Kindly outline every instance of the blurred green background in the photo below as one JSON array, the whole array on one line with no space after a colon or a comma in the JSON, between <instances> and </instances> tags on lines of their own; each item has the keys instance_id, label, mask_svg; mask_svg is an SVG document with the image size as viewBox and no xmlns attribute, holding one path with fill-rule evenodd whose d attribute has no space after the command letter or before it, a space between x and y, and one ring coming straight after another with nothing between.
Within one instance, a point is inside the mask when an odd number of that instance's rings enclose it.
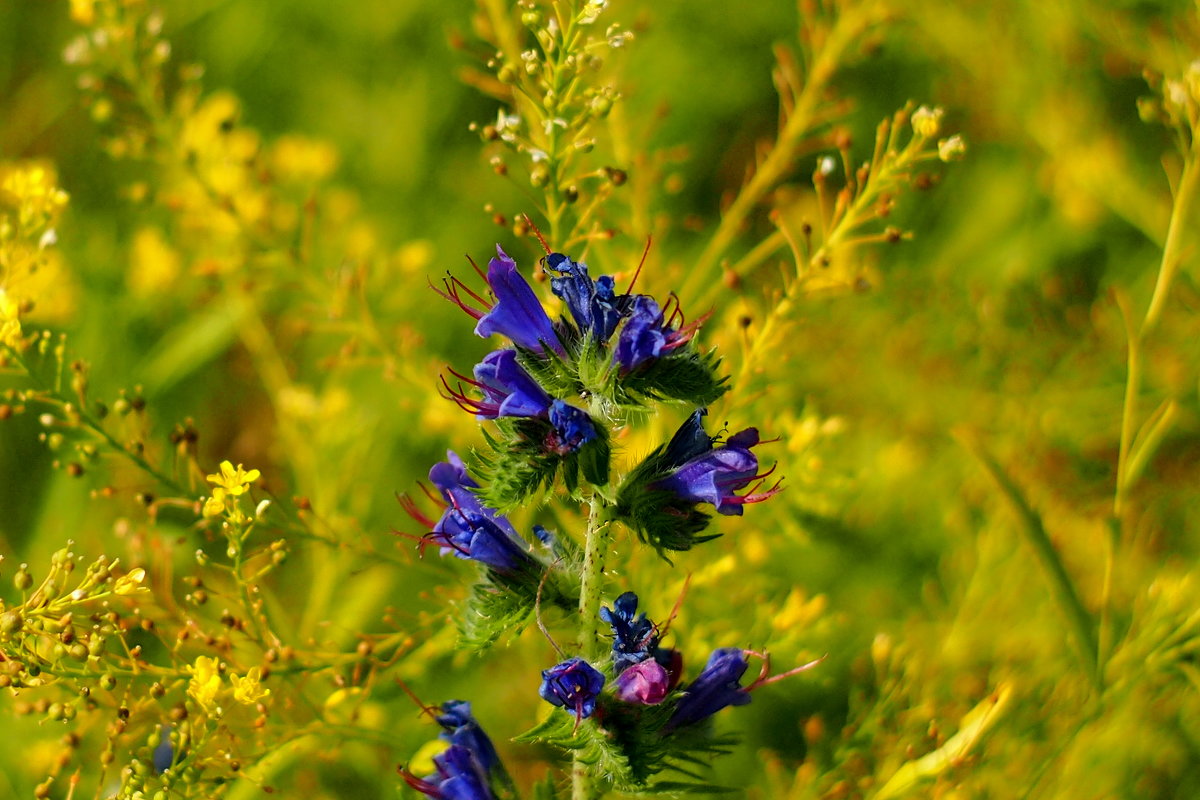
<instances>
[{"instance_id":1,"label":"blurred green background","mask_svg":"<svg viewBox=\"0 0 1200 800\"><path fill-rule=\"evenodd\" d=\"M745 744L717 765L716 779L761 798L872 797L904 763L936 750L961 727L964 714L1004 686L1004 711L962 760L927 772L912 797L1191 797L1200 792L1200 721L1190 615L1197 607L1200 302L1191 243L1163 320L1145 349L1144 413L1171 399L1180 411L1119 520L1111 515L1125 379L1125 334L1113 290L1144 314L1161 256L1180 157L1166 128L1139 120L1136 99L1154 94L1142 72L1178 77L1200 53L1195 7L1187 3L893 2L887 19L856 43L832 84L858 159L868 159L875 125L910 99L946 108L945 127L970 143L964 163L933 167L933 188L904 196L892 220L916 238L860 254L858 291L814 291L796 301L766 359L746 365L748 346L774 309L784 252L719 296L704 341L719 346L736 383L712 419L781 437L764 458L779 461L788 491L719 528L729 535L677 558L675 571L639 552L617 573L663 618L688 572L694 583L674 630L693 665L713 646L769 646L781 666L812 652L830 654L819 670L767 689L754 705L722 716ZM199 433L199 463L210 472L224 458L260 468L281 503L303 494L338 539L363 536L406 567L301 540L276 592L299 610L319 591L334 626L298 610L297 631L341 646L392 621L419 641L441 641L397 668L426 700L468 696L524 786L544 772L543 755L505 742L538 718L537 674L554 656L536 632L481 658L450 651L446 599L462 597L463 570L396 546L390 531L410 524L395 503L445 451L479 442L472 420L435 395L434 380L447 363L462 371L486 350L461 313L429 292L426 279L486 258L497 240L528 266L541 250L491 219L524 211L522 194L493 173L472 123L493 121L499 105L461 79L486 56L471 2L164 1L172 59L203 64L205 92L227 91L241 103L238 124L270 143L295 133L330 143L338 156L303 275L273 263L244 278L261 302L291 393L260 377L243 318L189 253L204 246L165 203L131 201L131 186L165 180L156 165L111 159L62 51L78 32L64 1L22 0L0 6L0 158L52 161L71 200L58 231L63 267L34 312L90 364L92 392L104 398L143 384L152 442L189 417ZM663 295L682 281L778 120L772 45L796 42L809 4L614 3L607 13L637 34L611 65L624 98L612 135L633 140L624 170L657 153L658 182L642 189L655 241L643 288ZM167 512L153 523L133 497L139 478L122 465L101 466L77 480L54 468L33 413L0 422L0 554L39 565L69 537L80 552L171 559L181 574L190 567L194 533ZM390 797L399 792L394 770L433 735L394 686L380 687L359 723L386 731L386 747L347 746L278 773L283 796ZM1084 604L1110 631L1108 689L1092 692L1073 656L1067 624L1010 505L955 433L984 443L1038 513ZM140 230L154 226L183 261L173 281L141 289L131 281ZM28 797L52 756L0 753L0 790ZM629 270L646 233L631 222L597 258L596 271ZM816 152L799 158L774 202L809 192ZM765 212L755 214L730 255L744 253L773 229ZM329 556L343 569L334 585L313 584L309 568ZM14 717L13 729L52 742L62 731ZM1177 634L1185 644L1163 656L1161 642ZM333 690L314 678L315 698Z\"/></svg>"}]
</instances>

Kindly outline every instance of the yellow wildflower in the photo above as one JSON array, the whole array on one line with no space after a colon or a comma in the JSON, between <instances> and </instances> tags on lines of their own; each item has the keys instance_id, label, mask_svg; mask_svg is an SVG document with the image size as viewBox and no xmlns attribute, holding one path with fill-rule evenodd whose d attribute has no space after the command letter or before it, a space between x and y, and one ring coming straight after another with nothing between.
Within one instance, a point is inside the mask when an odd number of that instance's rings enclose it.
<instances>
[{"instance_id":1,"label":"yellow wildflower","mask_svg":"<svg viewBox=\"0 0 1200 800\"><path fill-rule=\"evenodd\" d=\"M5 345L15 349L21 341L21 327L18 314L19 310L18 304L6 293L4 289L0 287L0 345Z\"/></svg>"},{"instance_id":2,"label":"yellow wildflower","mask_svg":"<svg viewBox=\"0 0 1200 800\"><path fill-rule=\"evenodd\" d=\"M70 16L73 21L81 25L88 26L92 25L95 20L95 0L70 0Z\"/></svg>"},{"instance_id":3,"label":"yellow wildflower","mask_svg":"<svg viewBox=\"0 0 1200 800\"><path fill-rule=\"evenodd\" d=\"M206 500L203 509L203 516L207 518L215 518L223 515L228 507L226 491L221 487L214 488L212 496Z\"/></svg>"},{"instance_id":4,"label":"yellow wildflower","mask_svg":"<svg viewBox=\"0 0 1200 800\"><path fill-rule=\"evenodd\" d=\"M221 680L219 670L219 662L214 658L202 656L197 658L195 662L190 668L192 675L188 687L188 694L204 711L211 712L216 706L216 698L222 690Z\"/></svg>"},{"instance_id":5,"label":"yellow wildflower","mask_svg":"<svg viewBox=\"0 0 1200 800\"><path fill-rule=\"evenodd\" d=\"M207 475L207 481L222 489L232 497L238 497L246 492L249 484L259 479L261 475L258 469L244 470L240 462L235 469L230 461L226 460L221 463L219 473ZM214 490L214 498L217 491Z\"/></svg>"},{"instance_id":6,"label":"yellow wildflower","mask_svg":"<svg viewBox=\"0 0 1200 800\"><path fill-rule=\"evenodd\" d=\"M913 129L916 135L926 139L936 136L939 132L944 111L939 107L932 108L923 105L914 112L911 120Z\"/></svg>"},{"instance_id":7,"label":"yellow wildflower","mask_svg":"<svg viewBox=\"0 0 1200 800\"><path fill-rule=\"evenodd\" d=\"M139 567L132 570L125 575L117 579L113 588L114 593L120 595L128 595L140 591L146 591L149 589L142 584L146 574L145 569Z\"/></svg>"},{"instance_id":8,"label":"yellow wildflower","mask_svg":"<svg viewBox=\"0 0 1200 800\"><path fill-rule=\"evenodd\" d=\"M237 701L247 705L252 705L270 695L270 690L263 688L261 684L261 668L254 667L249 670L244 678L240 677L235 674L230 676L230 680L233 687L234 697Z\"/></svg>"}]
</instances>

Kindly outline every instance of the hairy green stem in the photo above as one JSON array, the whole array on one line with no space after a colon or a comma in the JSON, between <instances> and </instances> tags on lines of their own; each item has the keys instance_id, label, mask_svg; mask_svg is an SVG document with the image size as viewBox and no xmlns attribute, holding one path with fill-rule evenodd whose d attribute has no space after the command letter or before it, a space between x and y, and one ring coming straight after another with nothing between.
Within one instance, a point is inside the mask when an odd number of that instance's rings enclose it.
<instances>
[{"instance_id":1,"label":"hairy green stem","mask_svg":"<svg viewBox=\"0 0 1200 800\"><path fill-rule=\"evenodd\" d=\"M611 540L611 531L608 523L600 519L604 501L596 492L590 501L579 603L579 630L577 644L580 657L594 662L601 654L601 642L599 612L605 560ZM578 752L574 759L572 774L572 800L594 800L598 795L593 785L589 767L581 761Z\"/></svg>"}]
</instances>

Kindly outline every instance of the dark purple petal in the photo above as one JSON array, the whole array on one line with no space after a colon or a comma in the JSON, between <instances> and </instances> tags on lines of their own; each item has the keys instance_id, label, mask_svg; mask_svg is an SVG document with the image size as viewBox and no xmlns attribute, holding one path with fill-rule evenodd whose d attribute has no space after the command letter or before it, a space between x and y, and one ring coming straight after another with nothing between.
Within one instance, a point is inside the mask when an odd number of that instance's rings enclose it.
<instances>
[{"instance_id":1,"label":"dark purple petal","mask_svg":"<svg viewBox=\"0 0 1200 800\"><path fill-rule=\"evenodd\" d=\"M442 542L442 555L453 552L459 558L473 560L486 565L500 572L515 572L528 567L534 567L536 563L519 537L510 534L499 526L494 519L475 512L448 509L429 536L435 541Z\"/></svg>"},{"instance_id":2,"label":"dark purple petal","mask_svg":"<svg viewBox=\"0 0 1200 800\"><path fill-rule=\"evenodd\" d=\"M740 686L740 681L748 666L748 658L743 650L736 648L716 649L711 655L702 673L684 689L684 693L666 727L672 729L696 723L705 719L725 707L745 705L751 702L751 695Z\"/></svg>"},{"instance_id":3,"label":"dark purple petal","mask_svg":"<svg viewBox=\"0 0 1200 800\"><path fill-rule=\"evenodd\" d=\"M671 681L665 668L653 659L648 658L622 671L616 680L615 696L624 702L646 705L654 705L660 703L666 697Z\"/></svg>"},{"instance_id":4,"label":"dark purple petal","mask_svg":"<svg viewBox=\"0 0 1200 800\"><path fill-rule=\"evenodd\" d=\"M538 693L545 701L573 712L580 718L589 717L594 712L597 698L603 688L605 681L604 675L581 658L571 658L542 672L543 680Z\"/></svg>"},{"instance_id":5,"label":"dark purple petal","mask_svg":"<svg viewBox=\"0 0 1200 800\"><path fill-rule=\"evenodd\" d=\"M439 736L453 745L464 747L473 754L485 773L490 773L493 768L499 764L499 758L492 742L472 715L470 702L453 700L442 703L442 714L436 718L445 731Z\"/></svg>"},{"instance_id":6,"label":"dark purple petal","mask_svg":"<svg viewBox=\"0 0 1200 800\"><path fill-rule=\"evenodd\" d=\"M576 451L583 445L597 438L597 432L590 416L582 410L568 404L561 400L556 399L550 404L549 419L554 428L553 441L548 442L548 448L562 456Z\"/></svg>"},{"instance_id":7,"label":"dark purple petal","mask_svg":"<svg viewBox=\"0 0 1200 800\"><path fill-rule=\"evenodd\" d=\"M478 514L492 521L512 537L518 537L516 530L506 518L493 510L482 505L472 490L480 485L470 477L461 458L454 451L447 451L448 461L434 464L429 473L429 480L441 493L448 506L437 526L453 528L460 525L459 518L447 519L453 511Z\"/></svg>"},{"instance_id":8,"label":"dark purple petal","mask_svg":"<svg viewBox=\"0 0 1200 800\"><path fill-rule=\"evenodd\" d=\"M487 280L496 298L496 304L478 320L475 330L476 335L485 338L497 333L506 336L518 346L539 353L547 346L560 355L565 355L565 351L553 329L551 322L529 284L517 270L515 262L497 245L498 256L489 262Z\"/></svg>"},{"instance_id":9,"label":"dark purple petal","mask_svg":"<svg viewBox=\"0 0 1200 800\"><path fill-rule=\"evenodd\" d=\"M504 349L488 354L480 364L476 365L473 372L476 379L480 383L489 405L495 408L494 414L489 411L476 415L481 418L510 417L532 417L545 415L550 406L551 398L517 361L515 349Z\"/></svg>"},{"instance_id":10,"label":"dark purple petal","mask_svg":"<svg viewBox=\"0 0 1200 800\"><path fill-rule=\"evenodd\" d=\"M581 262L576 262L561 253L551 253L545 260L546 269L561 275L551 278L551 287L554 294L564 300L579 330L591 336L594 341L603 344L611 337L622 317L622 307L626 305L624 296L616 297L612 276L602 276L594 282L588 275L587 266Z\"/></svg>"},{"instance_id":11,"label":"dark purple petal","mask_svg":"<svg viewBox=\"0 0 1200 800\"><path fill-rule=\"evenodd\" d=\"M671 474L655 483L658 487L672 491L687 501L712 503L719 513L726 515L742 515L745 502L758 502L779 490L774 488L768 493L746 497L739 496L736 492L761 477L758 473L759 461L750 448L760 443L757 429L749 428L729 437L721 446L705 451L682 464ZM702 433L690 419L667 447L668 455L676 447L677 455L689 451L688 439L692 440L692 449L697 449L703 444L699 438ZM690 431L685 439L679 440L684 431Z\"/></svg>"},{"instance_id":12,"label":"dark purple petal","mask_svg":"<svg viewBox=\"0 0 1200 800\"><path fill-rule=\"evenodd\" d=\"M623 373L627 373L650 360L659 358L668 346L669 331L664 325L663 313L657 303L650 296L640 295L633 299L628 318L618 336L613 359Z\"/></svg>"},{"instance_id":13,"label":"dark purple petal","mask_svg":"<svg viewBox=\"0 0 1200 800\"><path fill-rule=\"evenodd\" d=\"M440 794L431 796L452 800L493 800L494 796L489 786L486 772L470 750L463 746L453 745L434 758L440 780L435 786Z\"/></svg>"},{"instance_id":14,"label":"dark purple petal","mask_svg":"<svg viewBox=\"0 0 1200 800\"><path fill-rule=\"evenodd\" d=\"M701 408L692 413L672 437L665 450L665 465L671 467L680 467L688 461L712 450L714 440L705 431L703 425L703 417L707 415L707 409Z\"/></svg>"},{"instance_id":15,"label":"dark purple petal","mask_svg":"<svg viewBox=\"0 0 1200 800\"><path fill-rule=\"evenodd\" d=\"M657 646L658 640L654 624L643 614L637 615L638 597L632 592L626 592L616 599L613 609L601 608L598 616L610 625L614 636L612 648L614 674L619 676L626 670L651 656L651 651Z\"/></svg>"}]
</instances>

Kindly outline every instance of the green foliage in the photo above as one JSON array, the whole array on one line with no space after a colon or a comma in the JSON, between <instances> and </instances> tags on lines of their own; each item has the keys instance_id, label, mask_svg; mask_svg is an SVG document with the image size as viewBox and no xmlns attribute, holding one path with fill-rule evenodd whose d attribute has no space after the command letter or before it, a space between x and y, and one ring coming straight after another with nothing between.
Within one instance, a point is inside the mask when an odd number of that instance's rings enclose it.
<instances>
[{"instance_id":1,"label":"green foliage","mask_svg":"<svg viewBox=\"0 0 1200 800\"><path fill-rule=\"evenodd\" d=\"M714 349L701 354L689 344L668 357L656 360L635 370L627 375L613 381L614 400L620 405L630 405L634 399L672 400L699 407L708 406L715 402L729 389L727 377L717 377L720 361Z\"/></svg>"}]
</instances>

